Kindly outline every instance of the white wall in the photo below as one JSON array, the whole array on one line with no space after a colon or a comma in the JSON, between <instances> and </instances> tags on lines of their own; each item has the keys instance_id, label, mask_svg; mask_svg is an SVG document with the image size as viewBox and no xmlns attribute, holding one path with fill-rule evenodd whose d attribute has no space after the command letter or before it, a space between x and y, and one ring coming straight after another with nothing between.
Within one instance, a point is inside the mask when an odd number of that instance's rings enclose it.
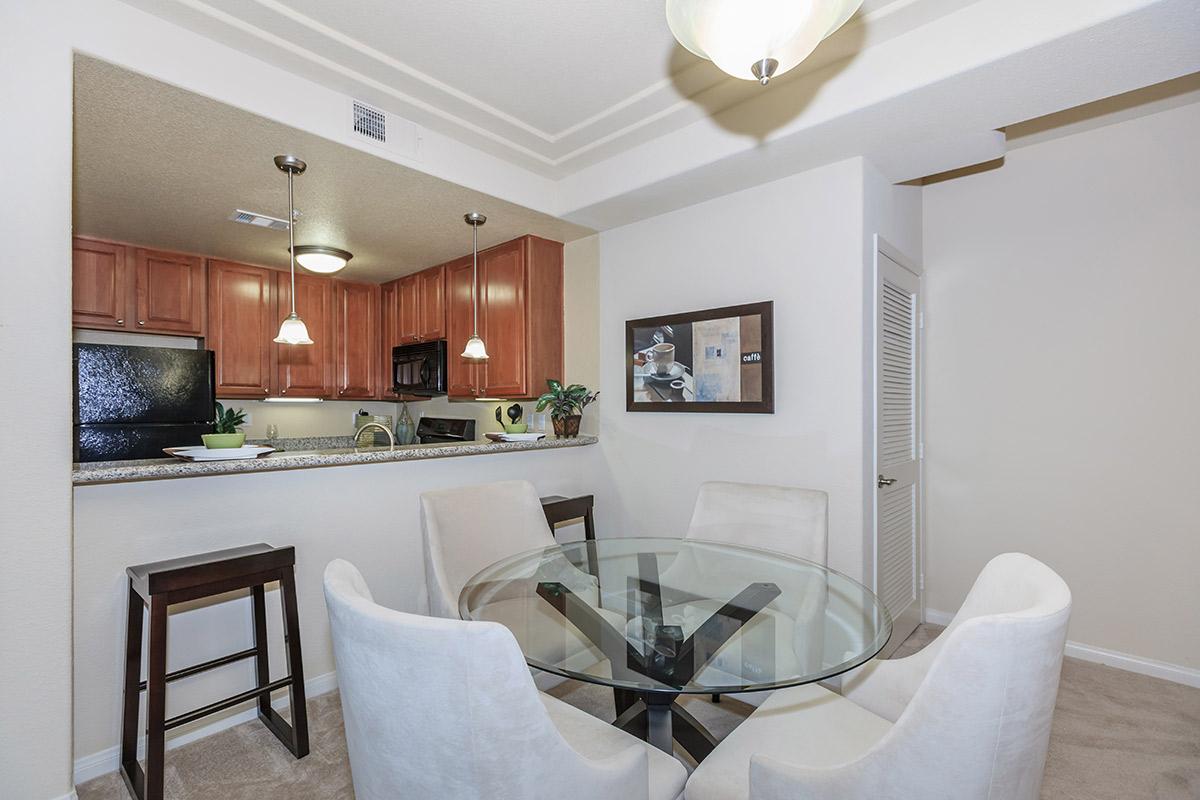
<instances>
[{"instance_id":1,"label":"white wall","mask_svg":"<svg viewBox=\"0 0 1200 800\"><path fill-rule=\"evenodd\" d=\"M927 309L927 583L929 608L954 611L987 558L1016 549L1042 559L1064 576L1075 596L1070 638L1081 643L1193 668L1200 667L1200 493L1196 480L1196 453L1200 446L1200 251L1195 240L1200 227L1200 103L1014 150L1000 169L928 186L923 190Z\"/></svg>"},{"instance_id":2,"label":"white wall","mask_svg":"<svg viewBox=\"0 0 1200 800\"><path fill-rule=\"evenodd\" d=\"M706 480L735 480L822 488L830 493L830 565L857 577L862 573L863 473L863 161L853 159L608 231L600 233L601 443L611 483L604 487L598 527L607 535L682 535L700 483ZM775 302L776 413L772 415L625 412L625 320L765 300Z\"/></svg>"},{"instance_id":3,"label":"white wall","mask_svg":"<svg viewBox=\"0 0 1200 800\"><path fill-rule=\"evenodd\" d=\"M19 798L61 797L71 791L71 495L70 256L72 67L70 50L61 40L53 10L37 3L0 3L0 94L4 99L4 124L0 124L3 188L0 194L0 234L10 249L0 282L0 374L8 391L0 392L0 550L0 712L0 770L4 796Z\"/></svg>"}]
</instances>

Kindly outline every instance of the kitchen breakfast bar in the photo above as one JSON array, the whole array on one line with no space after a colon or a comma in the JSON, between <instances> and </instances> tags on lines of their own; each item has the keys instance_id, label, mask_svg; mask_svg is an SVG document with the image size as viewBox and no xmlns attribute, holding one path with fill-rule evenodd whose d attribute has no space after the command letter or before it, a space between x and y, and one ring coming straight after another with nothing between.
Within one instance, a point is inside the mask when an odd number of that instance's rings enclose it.
<instances>
[{"instance_id":1,"label":"kitchen breakfast bar","mask_svg":"<svg viewBox=\"0 0 1200 800\"><path fill-rule=\"evenodd\" d=\"M337 687L321 574L328 562L341 557L359 566L379 603L409 612L428 613L420 497L423 492L521 479L532 481L542 495L596 495L597 508L612 508L610 488L597 482L604 456L597 436L508 443L483 441L374 448L328 447L341 441L283 442L284 450L252 460L202 463L165 459L77 464L74 471L74 668L76 780L82 781L115 770L119 756L122 702L120 691L125 660L128 566L262 543L295 549L295 577L305 684L310 699ZM249 590L169 607L166 667L171 672L251 647L255 633ZM255 686L254 658L172 682L165 696L169 718ZM268 583L265 597L272 681L286 676L279 589ZM167 747L189 741L204 732L255 717L252 703L177 728ZM558 530L561 540L583 538L583 525Z\"/></svg>"}]
</instances>

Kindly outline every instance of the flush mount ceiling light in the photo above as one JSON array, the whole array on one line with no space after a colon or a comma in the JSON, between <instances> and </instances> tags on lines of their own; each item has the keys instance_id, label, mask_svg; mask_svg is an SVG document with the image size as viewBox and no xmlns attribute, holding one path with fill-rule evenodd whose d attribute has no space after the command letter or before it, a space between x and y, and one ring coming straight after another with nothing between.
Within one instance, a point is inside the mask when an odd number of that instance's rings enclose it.
<instances>
[{"instance_id":1,"label":"flush mount ceiling light","mask_svg":"<svg viewBox=\"0 0 1200 800\"><path fill-rule=\"evenodd\" d=\"M350 252L337 248L321 245L300 245L294 247L295 259L300 266L311 272L325 274L335 273L345 267L348 261L353 257Z\"/></svg>"},{"instance_id":2,"label":"flush mount ceiling light","mask_svg":"<svg viewBox=\"0 0 1200 800\"><path fill-rule=\"evenodd\" d=\"M687 0L666 0L666 14L669 27L679 43L694 54L712 61L723 71L736 78L757 81L766 86L771 77L785 73L805 59L821 41L842 26L862 4L862 0Z\"/></svg>"},{"instance_id":3,"label":"flush mount ceiling light","mask_svg":"<svg viewBox=\"0 0 1200 800\"><path fill-rule=\"evenodd\" d=\"M475 211L464 215L464 221L473 228L473 285L472 290L473 304L473 333L467 342L461 357L476 360L488 360L488 355L483 341L478 334L478 282L477 278L478 256L478 227L486 222L486 216Z\"/></svg>"},{"instance_id":4,"label":"flush mount ceiling light","mask_svg":"<svg viewBox=\"0 0 1200 800\"><path fill-rule=\"evenodd\" d=\"M310 345L314 343L310 337L306 326L297 313L295 305L295 280L296 258L294 239L294 231L296 220L294 205L293 184L294 176L305 171L306 163L297 157L289 155L279 155L274 158L274 162L278 169L287 173L288 179L289 225L288 224L291 270L291 312L281 323L277 337L273 341L280 344L299 345Z\"/></svg>"}]
</instances>

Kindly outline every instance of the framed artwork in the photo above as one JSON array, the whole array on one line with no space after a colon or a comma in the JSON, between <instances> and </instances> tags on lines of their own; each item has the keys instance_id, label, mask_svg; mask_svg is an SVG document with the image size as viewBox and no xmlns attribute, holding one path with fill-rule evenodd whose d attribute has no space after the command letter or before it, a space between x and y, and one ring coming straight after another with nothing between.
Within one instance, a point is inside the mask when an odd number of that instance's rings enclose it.
<instances>
[{"instance_id":1,"label":"framed artwork","mask_svg":"<svg viewBox=\"0 0 1200 800\"><path fill-rule=\"evenodd\" d=\"M626 321L626 387L627 411L683 412L774 413L773 302L750 304Z\"/></svg>"}]
</instances>

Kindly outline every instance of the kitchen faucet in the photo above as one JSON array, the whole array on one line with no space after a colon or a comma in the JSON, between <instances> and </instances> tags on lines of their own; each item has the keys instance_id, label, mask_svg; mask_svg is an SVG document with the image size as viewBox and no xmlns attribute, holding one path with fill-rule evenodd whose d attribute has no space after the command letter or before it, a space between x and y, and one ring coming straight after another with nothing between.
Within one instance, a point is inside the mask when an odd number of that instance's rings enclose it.
<instances>
[{"instance_id":1,"label":"kitchen faucet","mask_svg":"<svg viewBox=\"0 0 1200 800\"><path fill-rule=\"evenodd\" d=\"M377 422L368 422L357 429L355 436L355 448L359 450L358 437L364 430L374 427L378 428L384 432L387 436L389 441L389 447L394 450L395 444L395 439L392 433L388 427Z\"/></svg>"}]
</instances>

